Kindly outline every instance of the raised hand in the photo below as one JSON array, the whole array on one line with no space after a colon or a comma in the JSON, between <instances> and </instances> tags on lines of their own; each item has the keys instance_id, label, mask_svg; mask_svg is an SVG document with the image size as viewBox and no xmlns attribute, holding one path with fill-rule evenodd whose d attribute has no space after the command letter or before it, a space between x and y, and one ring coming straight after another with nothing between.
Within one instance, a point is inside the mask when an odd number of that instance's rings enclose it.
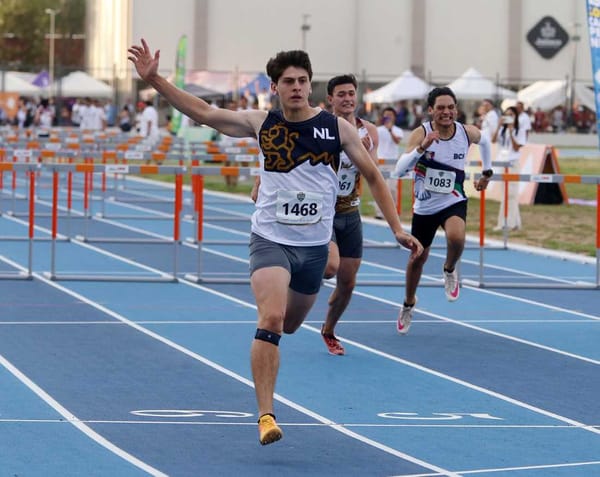
<instances>
[{"instance_id":1,"label":"raised hand","mask_svg":"<svg viewBox=\"0 0 600 477\"><path fill-rule=\"evenodd\" d=\"M138 74L144 81L148 82L154 76L158 74L158 69L160 53L158 49L153 56L149 47L145 40L141 38L141 46L137 45L132 45L128 50L128 58L134 65Z\"/></svg>"}]
</instances>

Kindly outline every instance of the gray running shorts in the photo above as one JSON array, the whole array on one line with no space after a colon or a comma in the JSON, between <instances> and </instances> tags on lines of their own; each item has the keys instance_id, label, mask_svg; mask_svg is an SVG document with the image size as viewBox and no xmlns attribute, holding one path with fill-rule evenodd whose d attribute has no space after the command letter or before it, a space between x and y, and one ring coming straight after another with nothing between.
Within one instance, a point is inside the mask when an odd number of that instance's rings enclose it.
<instances>
[{"instance_id":1,"label":"gray running shorts","mask_svg":"<svg viewBox=\"0 0 600 477\"><path fill-rule=\"evenodd\" d=\"M363 248L363 238L361 217L359 210L347 213L337 213L334 218L332 239L338 246L340 257L351 258L362 258Z\"/></svg>"},{"instance_id":2,"label":"gray running shorts","mask_svg":"<svg viewBox=\"0 0 600 477\"><path fill-rule=\"evenodd\" d=\"M260 268L276 266L285 268L291 274L290 288L296 292L309 295L317 293L320 288L328 256L328 244L306 247L282 245L268 240L252 232L250 239L250 275Z\"/></svg>"}]
</instances>

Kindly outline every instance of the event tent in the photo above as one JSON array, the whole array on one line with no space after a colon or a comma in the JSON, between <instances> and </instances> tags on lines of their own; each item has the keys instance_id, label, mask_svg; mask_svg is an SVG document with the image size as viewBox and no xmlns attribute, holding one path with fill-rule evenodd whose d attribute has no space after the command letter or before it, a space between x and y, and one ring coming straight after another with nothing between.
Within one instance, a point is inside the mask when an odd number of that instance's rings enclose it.
<instances>
[{"instance_id":1,"label":"event tent","mask_svg":"<svg viewBox=\"0 0 600 477\"><path fill-rule=\"evenodd\" d=\"M49 87L45 88L46 93L55 96L59 95L65 97L73 97L108 98L112 98L114 94L113 88L107 84L93 77L82 71L75 71L63 77L52 83Z\"/></svg>"},{"instance_id":2,"label":"event tent","mask_svg":"<svg viewBox=\"0 0 600 477\"><path fill-rule=\"evenodd\" d=\"M36 96L41 94L42 90L36 86L25 80L15 73L11 72L0 72L0 92L15 93L25 96Z\"/></svg>"},{"instance_id":3,"label":"event tent","mask_svg":"<svg viewBox=\"0 0 600 477\"><path fill-rule=\"evenodd\" d=\"M538 108L545 111L550 110L560 105L565 105L567 98L567 84L566 80L550 80L546 81L538 81L517 92L517 100L522 101L526 108L530 108L534 110ZM593 91L582 84L576 83L574 89L574 102L579 103L593 111L596 110Z\"/></svg>"},{"instance_id":4,"label":"event tent","mask_svg":"<svg viewBox=\"0 0 600 477\"><path fill-rule=\"evenodd\" d=\"M239 90L239 94L242 95L246 94L247 92L252 95L256 96L262 92L270 90L271 79L264 73L259 73L256 77L249 79L245 84L240 81L241 86Z\"/></svg>"},{"instance_id":5,"label":"event tent","mask_svg":"<svg viewBox=\"0 0 600 477\"><path fill-rule=\"evenodd\" d=\"M213 90L202 86L197 84L191 84L189 83L184 85L184 90L195 96L209 101L212 100L218 100L224 98L224 94L218 91Z\"/></svg>"},{"instance_id":6,"label":"event tent","mask_svg":"<svg viewBox=\"0 0 600 477\"><path fill-rule=\"evenodd\" d=\"M255 74L224 72L194 71L188 71L185 76L185 89L189 91L192 86L198 86L213 93L206 95L197 96L204 99L218 96L223 97L231 97L236 89L238 94L243 94L247 89L252 94L257 94L254 89L259 88L258 94L261 89L270 87L270 81L264 73ZM147 88L140 91L139 95L142 100L150 100L156 95L156 91L152 88ZM173 82L174 78L171 74L166 80Z\"/></svg>"},{"instance_id":7,"label":"event tent","mask_svg":"<svg viewBox=\"0 0 600 477\"><path fill-rule=\"evenodd\" d=\"M469 68L458 78L446 86L453 90L458 99L471 100L482 100L487 98L496 99L516 98L516 93L509 89L501 87L492 81L482 76L478 71L473 68Z\"/></svg>"},{"instance_id":8,"label":"event tent","mask_svg":"<svg viewBox=\"0 0 600 477\"><path fill-rule=\"evenodd\" d=\"M396 101L412 99L424 99L432 87L429 84L420 78L414 75L410 70L406 70L400 76L383 86L373 91L363 94L363 101L373 103L392 103Z\"/></svg>"}]
</instances>

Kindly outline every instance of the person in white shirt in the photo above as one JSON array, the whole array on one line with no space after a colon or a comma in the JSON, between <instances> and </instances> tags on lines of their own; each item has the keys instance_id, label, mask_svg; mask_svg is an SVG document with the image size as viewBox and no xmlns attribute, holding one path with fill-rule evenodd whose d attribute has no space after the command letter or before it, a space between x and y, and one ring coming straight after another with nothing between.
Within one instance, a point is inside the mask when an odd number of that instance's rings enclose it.
<instances>
[{"instance_id":1,"label":"person in white shirt","mask_svg":"<svg viewBox=\"0 0 600 477\"><path fill-rule=\"evenodd\" d=\"M519 128L523 130L525 133L526 138L528 138L530 130L532 129L532 125L530 116L525 110L524 103L519 100L516 104L516 108L518 112L518 116Z\"/></svg>"},{"instance_id":2,"label":"person in white shirt","mask_svg":"<svg viewBox=\"0 0 600 477\"><path fill-rule=\"evenodd\" d=\"M526 131L520 124L520 118L517 107L509 107L504 111L501 122L498 126L492 137L492 142L498 145L497 161L502 162L506 164L506 171L510 173L518 173L518 169L520 153L520 149L526 142ZM508 183L508 195L507 199L508 207L506 220L504 216L505 200L505 195L503 192L498 217L498 222L497 227L493 230L502 230L505 228L516 230L521 228L522 224L519 208L519 182L512 181Z\"/></svg>"},{"instance_id":3,"label":"person in white shirt","mask_svg":"<svg viewBox=\"0 0 600 477\"><path fill-rule=\"evenodd\" d=\"M497 129L499 121L499 116L496 110L493 100L489 99L484 99L480 106L483 116L481 126L481 132L487 136L488 140L492 141L491 140L492 136Z\"/></svg>"},{"instance_id":4,"label":"person in white shirt","mask_svg":"<svg viewBox=\"0 0 600 477\"><path fill-rule=\"evenodd\" d=\"M399 127L395 125L396 119L396 112L394 108L390 107L386 107L382 112L381 121L381 125L377 127L379 142L377 150L377 158L382 159L398 160L399 155L399 145L404 135L403 130ZM386 182L394 200L396 203L397 189L397 179L389 178ZM375 206L376 210L375 217L382 219L383 216L378 206Z\"/></svg>"},{"instance_id":5,"label":"person in white shirt","mask_svg":"<svg viewBox=\"0 0 600 477\"><path fill-rule=\"evenodd\" d=\"M460 292L459 279L456 267L463 253L466 239L467 197L464 188L466 162L470 145L479 144L483 168L480 178L474 181L475 189L479 191L486 189L493 174L491 167L491 148L488 138L475 125L466 125L456 121L458 107L455 93L448 86L431 90L427 99L429 120L413 130L408 137L408 145L396 164L395 172L400 178L411 171L415 173L413 214L410 231L425 249L419 257L410 257L406 270L405 298L398 317L397 332L403 335L407 334L411 325L412 315L417 299L416 292L438 228L443 228L446 236L446 254L443 266L443 274L445 293L449 301L457 300Z\"/></svg>"},{"instance_id":6,"label":"person in white shirt","mask_svg":"<svg viewBox=\"0 0 600 477\"><path fill-rule=\"evenodd\" d=\"M153 106L151 101L146 101L140 118L140 136L156 139L159 137L158 116L158 112Z\"/></svg>"},{"instance_id":7,"label":"person in white shirt","mask_svg":"<svg viewBox=\"0 0 600 477\"><path fill-rule=\"evenodd\" d=\"M95 121L94 118L95 114L92 108L91 102L91 98L85 98L78 108L77 112L79 119L79 126L81 130L93 130Z\"/></svg>"},{"instance_id":8,"label":"person in white shirt","mask_svg":"<svg viewBox=\"0 0 600 477\"><path fill-rule=\"evenodd\" d=\"M45 98L41 100L40 104L36 110L34 122L38 126L43 130L47 131L52 127L54 119L54 111L49 104L49 100Z\"/></svg>"},{"instance_id":9,"label":"person in white shirt","mask_svg":"<svg viewBox=\"0 0 600 477\"><path fill-rule=\"evenodd\" d=\"M421 244L403 230L382 177L362 143L356 127L349 122L310 105L312 67L307 53L300 50L282 51L268 61L267 70L273 93L278 95L282 109L268 112L259 110L232 111L212 108L208 103L178 88L159 74L159 51L152 52L143 38L140 45L132 45L128 50L128 56L142 80L154 88L167 102L199 124L204 124L232 137L257 137L263 154L259 169L260 186L252 219L249 253L250 280L258 311L257 328L251 347L250 364L258 408L259 441L263 446L278 441L284 435L274 416L275 387L280 363L279 341L283 333L291 334L298 330L316 301L328 255L328 245L332 235L335 206L339 184L337 173L340 152L344 151L365 179L376 201L380 204L396 240L412 251L412 257L422 253Z\"/></svg>"},{"instance_id":10,"label":"person in white shirt","mask_svg":"<svg viewBox=\"0 0 600 477\"><path fill-rule=\"evenodd\" d=\"M106 113L99 100L95 99L90 106L90 129L97 131L103 130L106 128L107 120Z\"/></svg>"}]
</instances>

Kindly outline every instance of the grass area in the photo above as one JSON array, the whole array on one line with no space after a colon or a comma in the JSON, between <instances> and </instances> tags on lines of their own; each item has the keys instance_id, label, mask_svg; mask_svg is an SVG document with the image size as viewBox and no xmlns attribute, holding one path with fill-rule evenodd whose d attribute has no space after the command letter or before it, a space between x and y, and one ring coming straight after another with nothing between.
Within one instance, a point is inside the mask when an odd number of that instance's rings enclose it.
<instances>
[{"instance_id":1,"label":"grass area","mask_svg":"<svg viewBox=\"0 0 600 477\"><path fill-rule=\"evenodd\" d=\"M536 204L519 206L523 225L521 230L509 232L508 243L526 244L551 249L564 251L592 256L596 256L596 206L565 204L556 205ZM570 158L559 162L560 174L591 175L600 176L600 161L594 159ZM252 178L240 182L235 186L226 185L223 176L205 176L205 185L207 189L249 195L253 184ZM502 232L496 232L492 229L497 225L499 202L486 200L485 235L489 238L503 240ZM596 200L597 190L596 185L576 184L566 184L567 197L590 201ZM475 235L479 233L480 200L472 196L469 200L467 224L467 233ZM403 182L401 220L408 224L412 215L412 193L408 182ZM365 186L360 213L367 217L374 215L373 200L369 190ZM172 182L172 176L151 176L153 178ZM189 184L189 176L185 176L184 181Z\"/></svg>"},{"instance_id":2,"label":"grass area","mask_svg":"<svg viewBox=\"0 0 600 477\"><path fill-rule=\"evenodd\" d=\"M536 204L519 206L523 226L521 230L509 232L508 241L512 243L526 244L556 250L560 250L592 256L596 256L596 207L586 205L564 204L557 205ZM567 159L559 163L560 174L593 175L600 175L600 162L592 159ZM500 203L492 200L486 201L485 232L486 237L500 240L504 239L502 231L495 231ZM566 184L567 197L590 201L596 200L597 190L594 184ZM480 200L472 196L469 200L467 223L467 233L475 235L479 235ZM409 222L412 215L412 196L408 181L403 188L401 217L404 222ZM364 196L362 213L366 216L373 215L372 198L367 190Z\"/></svg>"}]
</instances>

